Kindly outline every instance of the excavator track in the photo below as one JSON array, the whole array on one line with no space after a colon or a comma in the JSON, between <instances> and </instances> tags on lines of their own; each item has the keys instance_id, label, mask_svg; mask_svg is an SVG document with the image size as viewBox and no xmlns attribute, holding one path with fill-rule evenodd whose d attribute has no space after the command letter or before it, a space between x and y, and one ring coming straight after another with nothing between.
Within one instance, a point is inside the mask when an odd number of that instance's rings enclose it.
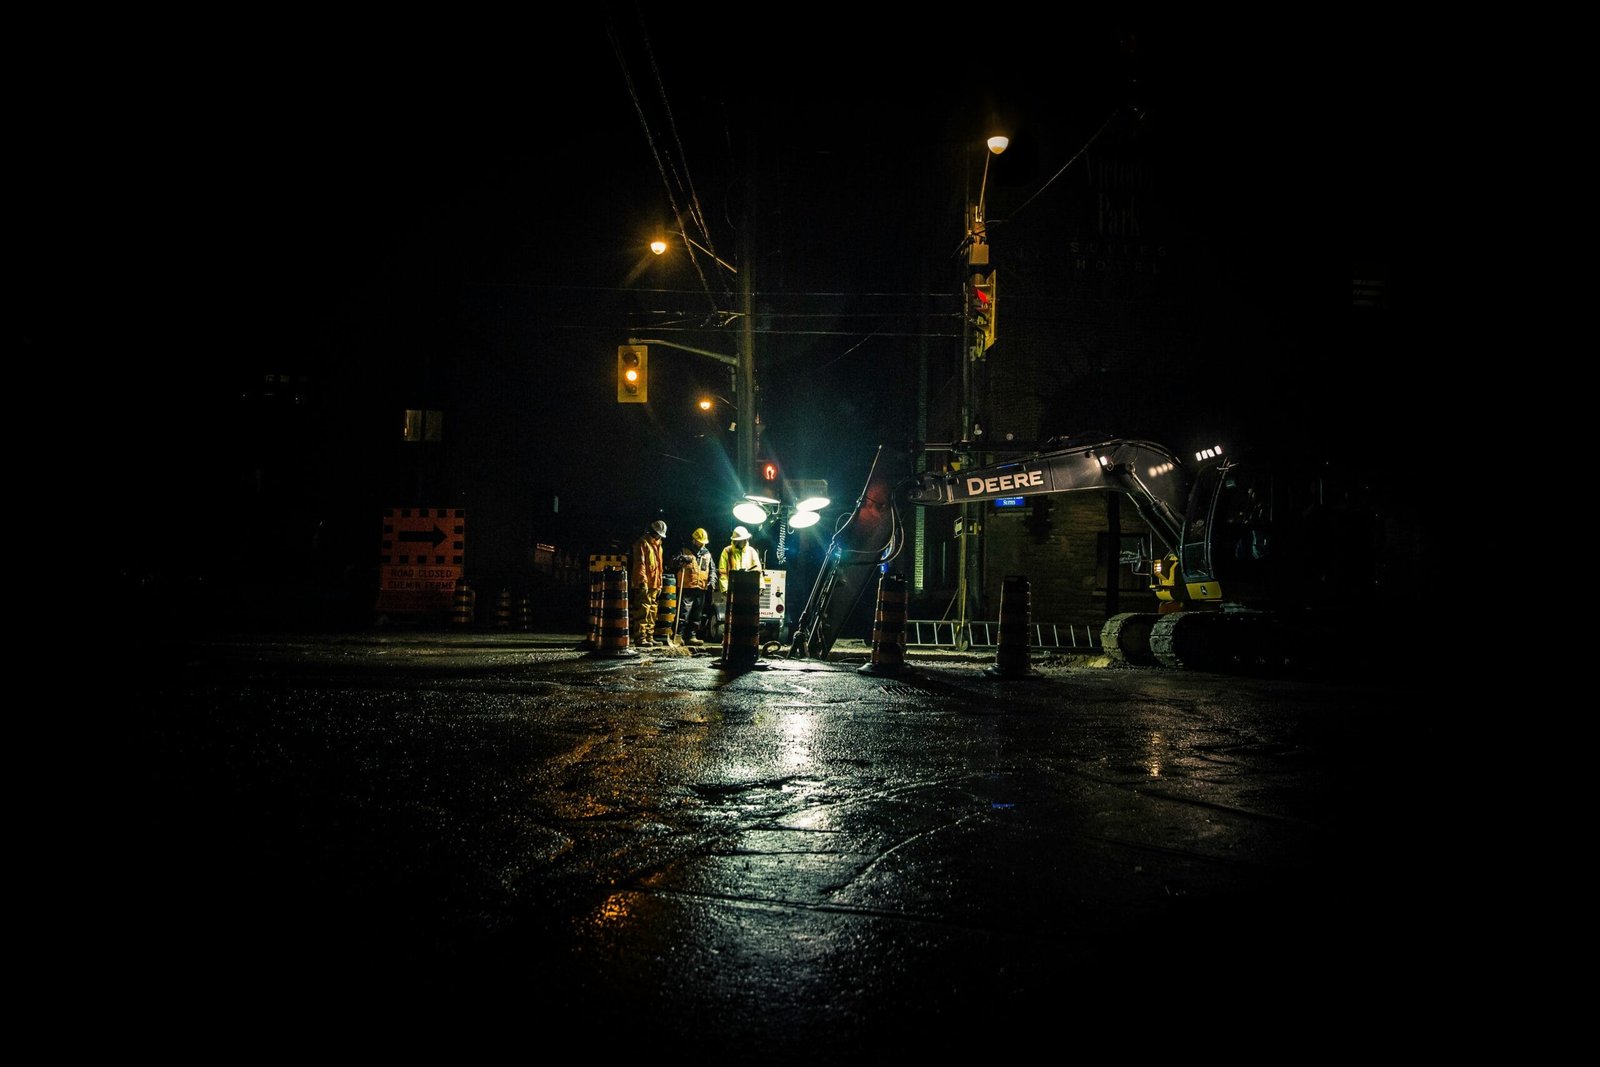
<instances>
[{"instance_id":1,"label":"excavator track","mask_svg":"<svg viewBox=\"0 0 1600 1067\"><path fill-rule=\"evenodd\" d=\"M1167 668L1259 675L1318 673L1348 661L1350 638L1346 628L1324 620L1314 621L1263 611L1235 610L1213 611L1179 611L1161 616L1151 627L1147 641L1153 660Z\"/></svg>"},{"instance_id":2,"label":"excavator track","mask_svg":"<svg viewBox=\"0 0 1600 1067\"><path fill-rule=\"evenodd\" d=\"M1150 640L1152 628L1160 617L1157 613L1128 612L1112 616L1102 625L1101 638L1102 649L1108 659L1114 662L1138 666L1156 666L1161 665L1152 650Z\"/></svg>"}]
</instances>

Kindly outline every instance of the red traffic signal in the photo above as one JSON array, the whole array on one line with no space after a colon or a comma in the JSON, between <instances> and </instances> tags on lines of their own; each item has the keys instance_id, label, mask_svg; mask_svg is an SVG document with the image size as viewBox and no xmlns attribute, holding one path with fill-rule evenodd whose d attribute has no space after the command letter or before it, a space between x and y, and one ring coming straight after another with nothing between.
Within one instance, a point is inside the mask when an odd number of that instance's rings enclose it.
<instances>
[{"instance_id":1,"label":"red traffic signal","mask_svg":"<svg viewBox=\"0 0 1600 1067\"><path fill-rule=\"evenodd\" d=\"M757 477L759 481L765 484L774 486L780 481L780 473L778 465L773 461L766 460L758 462Z\"/></svg>"},{"instance_id":2,"label":"red traffic signal","mask_svg":"<svg viewBox=\"0 0 1600 1067\"><path fill-rule=\"evenodd\" d=\"M974 275L973 282L971 307L972 325L977 336L981 341L983 351L991 347L995 343L997 300L997 271L991 271L986 275L980 274Z\"/></svg>"}]
</instances>

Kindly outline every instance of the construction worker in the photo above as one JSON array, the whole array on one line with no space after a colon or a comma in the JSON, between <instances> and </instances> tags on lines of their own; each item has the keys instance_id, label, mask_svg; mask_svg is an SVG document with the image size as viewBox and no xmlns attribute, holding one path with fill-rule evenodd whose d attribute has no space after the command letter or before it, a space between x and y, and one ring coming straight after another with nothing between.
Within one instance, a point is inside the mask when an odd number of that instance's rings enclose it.
<instances>
[{"instance_id":1,"label":"construction worker","mask_svg":"<svg viewBox=\"0 0 1600 1067\"><path fill-rule=\"evenodd\" d=\"M631 638L634 644L644 647L655 646L654 635L658 603L663 581L663 544L667 531L666 523L659 519L650 523L648 529L633 543L630 562L630 582L629 603Z\"/></svg>"},{"instance_id":2,"label":"construction worker","mask_svg":"<svg viewBox=\"0 0 1600 1067\"><path fill-rule=\"evenodd\" d=\"M691 535L691 543L672 561L678 566L680 598L679 622L685 645L697 647L703 646L711 635L712 624L715 614L712 607L713 559L708 547L708 534L704 528L696 528Z\"/></svg>"},{"instance_id":3,"label":"construction worker","mask_svg":"<svg viewBox=\"0 0 1600 1067\"><path fill-rule=\"evenodd\" d=\"M750 531L742 526L734 526L733 531L728 538L728 546L717 559L717 581L722 582L723 602L723 615L729 612L732 606L729 598L733 593L733 582L727 580L733 571L761 571L762 560L750 545ZM728 632L723 630L723 640L728 640Z\"/></svg>"},{"instance_id":4,"label":"construction worker","mask_svg":"<svg viewBox=\"0 0 1600 1067\"><path fill-rule=\"evenodd\" d=\"M723 549L720 555L718 565L718 593L725 597L730 589L729 574L733 571L762 571L761 560L750 543L750 533L744 526L735 526L730 537L730 544Z\"/></svg>"}]
</instances>

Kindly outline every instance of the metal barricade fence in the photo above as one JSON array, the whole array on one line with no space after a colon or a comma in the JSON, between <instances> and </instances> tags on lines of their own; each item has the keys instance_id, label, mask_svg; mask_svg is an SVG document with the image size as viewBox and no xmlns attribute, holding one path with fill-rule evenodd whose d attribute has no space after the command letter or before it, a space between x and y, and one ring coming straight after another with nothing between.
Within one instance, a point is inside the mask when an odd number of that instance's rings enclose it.
<instances>
[{"instance_id":1,"label":"metal barricade fence","mask_svg":"<svg viewBox=\"0 0 1600 1067\"><path fill-rule=\"evenodd\" d=\"M1097 652L1101 650L1100 626L1092 624L1031 624L1029 646L1037 650ZM957 625L954 621L908 619L905 623L905 643L907 647L940 648L957 648ZM967 624L968 648L998 648L999 621L973 621Z\"/></svg>"}]
</instances>

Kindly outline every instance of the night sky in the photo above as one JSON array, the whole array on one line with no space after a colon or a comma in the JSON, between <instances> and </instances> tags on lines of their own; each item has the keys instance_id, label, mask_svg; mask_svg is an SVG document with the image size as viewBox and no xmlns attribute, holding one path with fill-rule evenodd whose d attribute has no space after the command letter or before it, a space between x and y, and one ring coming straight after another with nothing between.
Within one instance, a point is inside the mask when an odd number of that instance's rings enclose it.
<instances>
[{"instance_id":1,"label":"night sky","mask_svg":"<svg viewBox=\"0 0 1600 1067\"><path fill-rule=\"evenodd\" d=\"M415 497L509 514L560 509L629 538L656 513L677 524L720 526L732 445L687 406L699 390L727 391L726 367L693 355L653 351L650 405L614 402L613 351L632 333L734 354L738 281L702 259L703 276L644 247L682 219L723 258L754 271L764 444L790 477L829 479L837 499L857 491L876 444L907 438L917 345L953 352L963 206L982 174L982 138L999 122L1014 141L989 172L990 236L998 256L1013 256L1018 300L1053 291L1052 265L1083 230L1079 152L1123 139L1161 176L1161 210L1147 213L1153 241L1205 250L1246 301L1193 318L1183 351L1230 350L1209 367L1117 356L1097 385L1122 399L1108 420L1152 415L1110 384L1155 368L1210 382L1207 404L1250 411L1260 392L1346 393L1312 343L1288 347L1245 334L1315 337L1323 307L1348 308L1351 262L1380 265L1397 300L1416 276L1412 239L1399 220L1413 195L1405 41L1317 25L1135 23L933 19L914 27L847 10L802 14L705 5L676 12L613 3L553 16L399 24L218 26L182 47L147 28L92 91L79 88L25 126L22 349L40 364L83 370L109 466L106 508L166 515L231 559L252 505L279 500L361 554L373 511ZM254 421L246 400L267 372L306 382L305 434ZM399 412L413 406L447 411L445 458L419 465L398 446ZM1294 419L1337 418L1321 403Z\"/></svg>"}]
</instances>

